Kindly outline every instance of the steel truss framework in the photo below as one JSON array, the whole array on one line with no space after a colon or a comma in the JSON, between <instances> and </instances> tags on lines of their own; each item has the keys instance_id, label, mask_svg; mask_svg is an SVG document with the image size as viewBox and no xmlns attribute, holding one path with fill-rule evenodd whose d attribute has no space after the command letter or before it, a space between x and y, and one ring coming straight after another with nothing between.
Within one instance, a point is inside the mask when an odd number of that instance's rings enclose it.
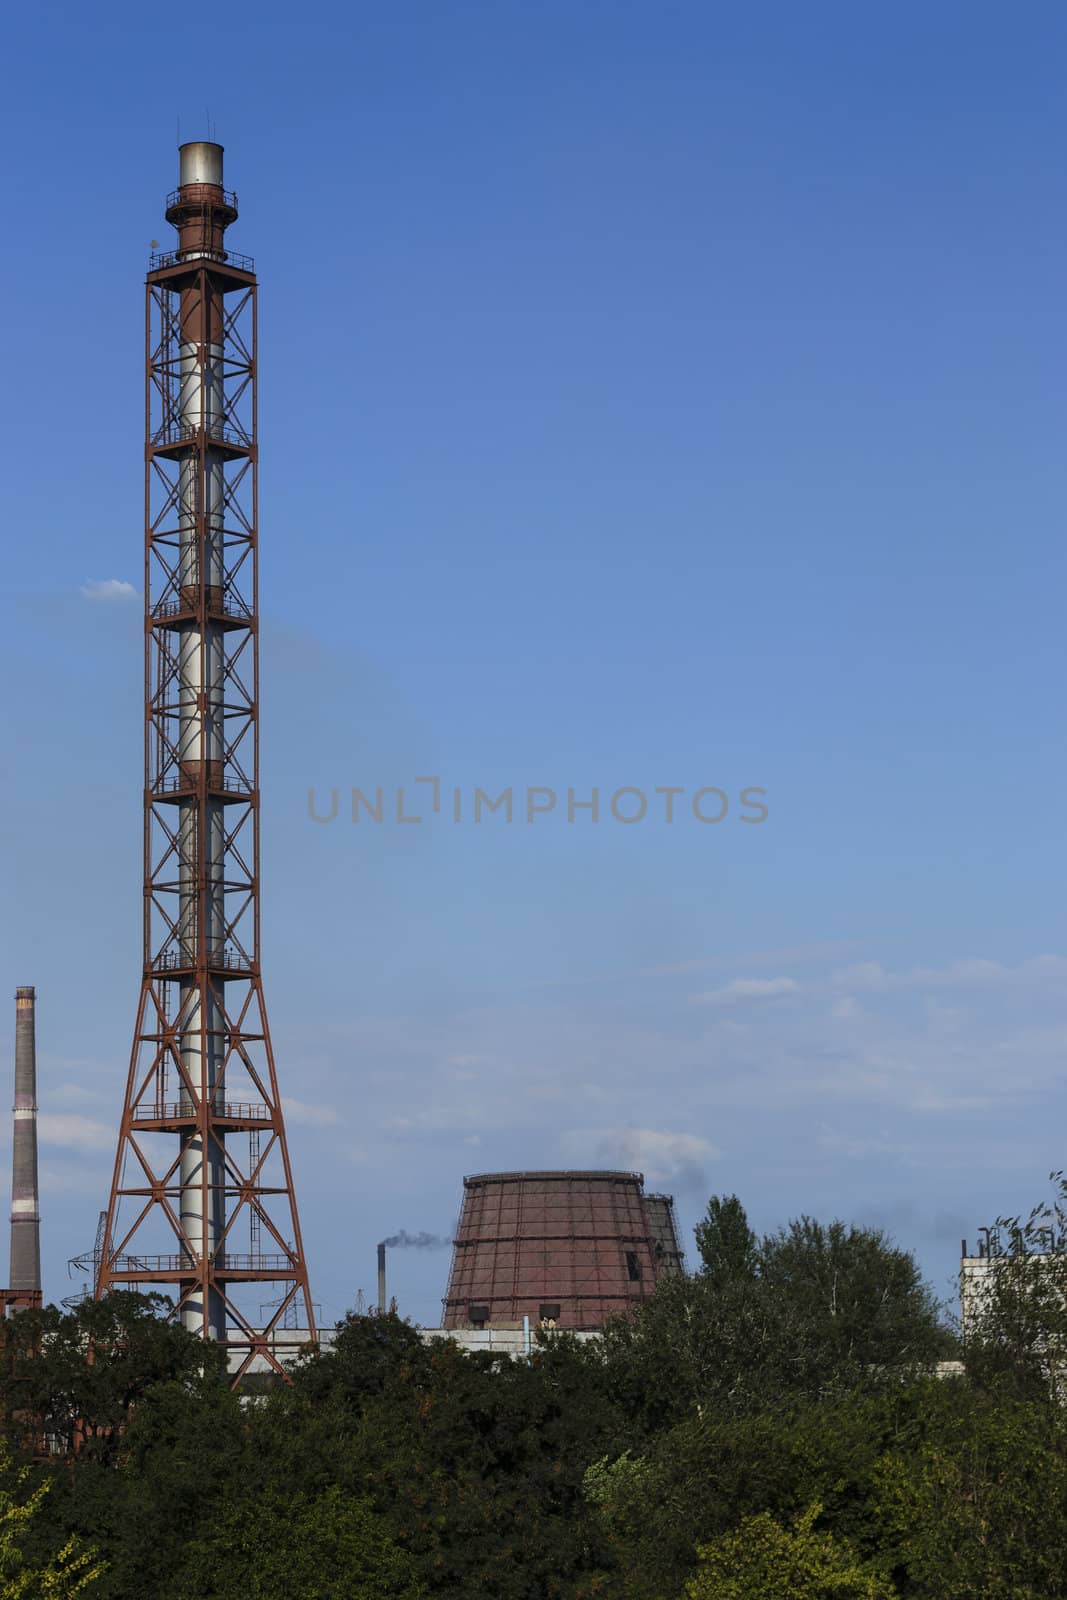
<instances>
[{"instance_id":1,"label":"steel truss framework","mask_svg":"<svg viewBox=\"0 0 1067 1600\"><path fill-rule=\"evenodd\" d=\"M175 1297L174 1317L217 1305L235 1383L257 1362L284 1374L281 1358L316 1335L260 972L257 555L257 287L243 257L237 266L220 252L169 258L146 278L144 948L143 978L96 1289L161 1289ZM193 1142L202 1153L193 1201L182 1155ZM259 1312L267 1282L280 1288L265 1325ZM190 1204L201 1219L218 1218L217 1228L188 1222Z\"/></svg>"}]
</instances>

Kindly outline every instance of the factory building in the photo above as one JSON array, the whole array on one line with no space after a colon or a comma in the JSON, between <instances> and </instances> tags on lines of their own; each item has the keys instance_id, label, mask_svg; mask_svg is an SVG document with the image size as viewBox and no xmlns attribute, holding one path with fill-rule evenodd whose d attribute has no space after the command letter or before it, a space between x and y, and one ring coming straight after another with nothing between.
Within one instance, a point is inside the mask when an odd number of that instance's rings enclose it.
<instances>
[{"instance_id":1,"label":"factory building","mask_svg":"<svg viewBox=\"0 0 1067 1600\"><path fill-rule=\"evenodd\" d=\"M1042 1242L1051 1248L1031 1249L1021 1230L1013 1229L1005 1244L996 1228L984 1228L977 1254L971 1255L963 1240L960 1270L960 1326L964 1339L981 1334L984 1318L1006 1304L1021 1307L1032 1294L1035 1325L1067 1301L1067 1257L1062 1238L1051 1228L1044 1229Z\"/></svg>"},{"instance_id":2,"label":"factory building","mask_svg":"<svg viewBox=\"0 0 1067 1600\"><path fill-rule=\"evenodd\" d=\"M531 1326L592 1331L613 1317L628 1312L650 1296L661 1279L685 1270L670 1196L645 1194L642 1173L617 1171L533 1171L467 1176L443 1311L444 1331L517 1327L527 1318Z\"/></svg>"}]
</instances>

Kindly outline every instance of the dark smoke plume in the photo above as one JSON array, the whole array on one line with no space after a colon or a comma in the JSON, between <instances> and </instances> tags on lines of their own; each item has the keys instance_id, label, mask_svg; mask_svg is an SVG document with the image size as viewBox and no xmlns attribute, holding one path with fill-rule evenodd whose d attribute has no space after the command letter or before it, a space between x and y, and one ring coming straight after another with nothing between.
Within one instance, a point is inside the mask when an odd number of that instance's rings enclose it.
<instances>
[{"instance_id":1,"label":"dark smoke plume","mask_svg":"<svg viewBox=\"0 0 1067 1600\"><path fill-rule=\"evenodd\" d=\"M383 1240L381 1244L388 1248L436 1249L449 1247L452 1241L448 1238L423 1231L412 1235L405 1230L401 1230L395 1234Z\"/></svg>"}]
</instances>

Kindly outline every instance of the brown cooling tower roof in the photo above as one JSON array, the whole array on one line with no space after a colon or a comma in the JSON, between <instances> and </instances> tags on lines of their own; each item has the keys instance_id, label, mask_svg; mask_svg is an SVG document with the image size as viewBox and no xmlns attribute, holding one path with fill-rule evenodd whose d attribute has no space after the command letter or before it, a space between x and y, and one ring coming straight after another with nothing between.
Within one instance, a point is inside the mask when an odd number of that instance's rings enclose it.
<instances>
[{"instance_id":1,"label":"brown cooling tower roof","mask_svg":"<svg viewBox=\"0 0 1067 1600\"><path fill-rule=\"evenodd\" d=\"M553 1182L564 1182L572 1180L587 1180L602 1183L625 1181L643 1185L643 1174L637 1172L595 1169L581 1170L515 1171L472 1175L464 1177L464 1186L472 1186L494 1183L525 1183L537 1181Z\"/></svg>"}]
</instances>

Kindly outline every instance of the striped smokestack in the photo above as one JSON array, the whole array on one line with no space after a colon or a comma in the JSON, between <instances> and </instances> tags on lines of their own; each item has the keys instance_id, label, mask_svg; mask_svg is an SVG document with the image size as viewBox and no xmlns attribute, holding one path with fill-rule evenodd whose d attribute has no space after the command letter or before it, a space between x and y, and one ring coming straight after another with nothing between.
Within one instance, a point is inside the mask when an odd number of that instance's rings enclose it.
<instances>
[{"instance_id":1,"label":"striped smokestack","mask_svg":"<svg viewBox=\"0 0 1067 1600\"><path fill-rule=\"evenodd\" d=\"M35 1037L35 988L25 985L16 990L15 1083L9 1287L14 1291L39 1292L41 1288L40 1235L38 1195L37 1128Z\"/></svg>"}]
</instances>

